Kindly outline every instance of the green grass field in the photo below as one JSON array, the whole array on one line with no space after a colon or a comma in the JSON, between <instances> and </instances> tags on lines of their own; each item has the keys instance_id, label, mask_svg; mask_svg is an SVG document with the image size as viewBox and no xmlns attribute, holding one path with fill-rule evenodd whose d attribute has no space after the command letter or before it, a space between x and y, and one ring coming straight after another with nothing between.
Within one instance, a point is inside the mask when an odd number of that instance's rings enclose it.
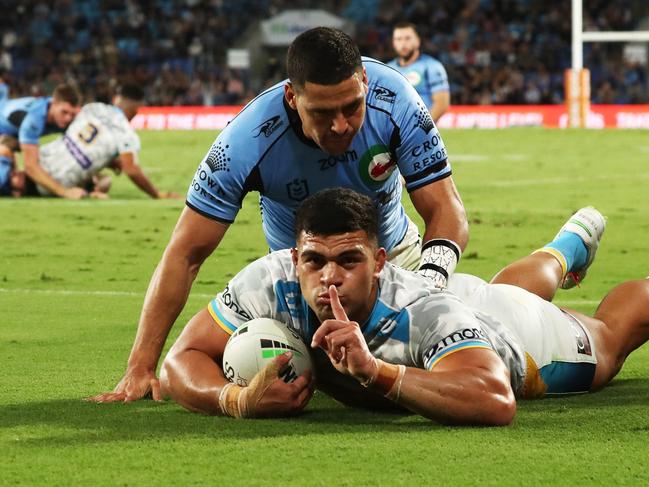
<instances>
[{"instance_id":1,"label":"green grass field","mask_svg":"<svg viewBox=\"0 0 649 487\"><path fill-rule=\"evenodd\" d=\"M419 417L375 414L345 408L318 393L302 416L292 419L243 421L192 414L169 402L98 405L82 402L80 398L112 388L121 377L132 342L146 286L183 205L182 201L152 201L121 176L109 201L0 200L0 484L79 485L423 485L460 484L642 484L649 481L649 346L636 352L608 389L592 395L520 403L515 424L504 428L454 428L437 425ZM606 290L622 280L649 276L649 165L649 144L646 131L560 131L522 129L491 131L447 131L444 136L471 225L471 240L458 270L488 278L505 264L548 242L573 210L590 203L607 215L610 221L597 261L582 288L557 294L557 303L592 312ZM240 267L266 252L255 195L249 195L235 225L200 272L186 307L173 330L168 346L194 312L200 310ZM199 162L215 135L207 132L143 132L142 164L159 187L184 193Z\"/></svg>"}]
</instances>

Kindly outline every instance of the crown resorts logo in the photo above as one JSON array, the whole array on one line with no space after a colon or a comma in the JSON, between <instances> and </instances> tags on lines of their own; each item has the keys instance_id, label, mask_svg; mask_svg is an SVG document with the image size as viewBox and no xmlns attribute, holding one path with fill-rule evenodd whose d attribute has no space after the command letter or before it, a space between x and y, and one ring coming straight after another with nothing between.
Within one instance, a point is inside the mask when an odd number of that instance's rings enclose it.
<instances>
[{"instance_id":1,"label":"crown resorts logo","mask_svg":"<svg viewBox=\"0 0 649 487\"><path fill-rule=\"evenodd\" d=\"M396 167L396 160L394 160L387 147L383 145L375 145L363 154L359 162L359 167L360 175L364 182L371 186L376 186L389 178Z\"/></svg>"}]
</instances>

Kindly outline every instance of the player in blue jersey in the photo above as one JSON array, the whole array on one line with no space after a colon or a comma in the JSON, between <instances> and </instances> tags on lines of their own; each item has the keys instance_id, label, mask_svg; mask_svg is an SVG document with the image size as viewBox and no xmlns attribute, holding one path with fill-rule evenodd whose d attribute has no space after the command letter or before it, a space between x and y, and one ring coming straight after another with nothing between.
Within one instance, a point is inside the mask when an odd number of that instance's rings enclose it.
<instances>
[{"instance_id":1,"label":"player in blue jersey","mask_svg":"<svg viewBox=\"0 0 649 487\"><path fill-rule=\"evenodd\" d=\"M313 349L317 387L344 403L380 410L386 406L399 407L445 423L499 425L508 424L514 419L517 398L535 398L550 395L595 391L605 386L619 371L629 354L649 339L649 279L630 281L615 287L603 300L592 318L571 310L563 310L527 290L507 283L488 284L472 275L456 274L450 279L449 290L435 289L425 277L386 263L386 251L377 245L378 221L371 199L348 190L331 188L311 197L297 210L297 248L275 252L250 264L203 310L194 316L169 352L161 370L162 392L192 411L238 417L263 417L295 414L305 407L313 391L309 371L287 385L277 372L291 359L289 353L274 359L246 388L228 382L222 371L222 356L228 338L237 328L252 318L267 317L287 322ZM564 278L562 261L572 262L581 273L589 266L604 229L604 218L593 208L583 208L570 219L547 248L511 265L506 270L517 276L524 267L533 286L556 290Z\"/></svg>"},{"instance_id":2,"label":"player in blue jersey","mask_svg":"<svg viewBox=\"0 0 649 487\"><path fill-rule=\"evenodd\" d=\"M0 134L17 140L19 150L23 153L24 168L27 176L37 184L45 188L51 193L68 198L77 199L87 194L82 188L65 188L54 180L39 164L39 138L50 133L63 132L73 120L80 107L80 96L76 89L71 86L63 84L56 87L51 97L30 97L0 100ZM15 168L15 160L13 148L3 143L0 147L0 166Z\"/></svg>"},{"instance_id":3,"label":"player in blue jersey","mask_svg":"<svg viewBox=\"0 0 649 487\"><path fill-rule=\"evenodd\" d=\"M421 40L413 23L404 22L396 24L393 30L393 45L398 57L387 64L396 69L404 75L420 95L430 112L432 118L436 124L450 105L450 90L446 70L438 60L420 51Z\"/></svg>"},{"instance_id":4,"label":"player in blue jersey","mask_svg":"<svg viewBox=\"0 0 649 487\"><path fill-rule=\"evenodd\" d=\"M160 264L152 278L125 376L115 389L114 398L139 399L155 381L155 371L160 352L171 327L184 305L192 282L205 258L212 253L235 218L245 195L251 191L259 191L264 230L270 249L275 250L294 246L294 213L300 202L320 189L339 186L353 188L371 197L380 214L380 244L387 249L389 261L408 268L418 268L442 288L452 273L468 239L468 226L463 205L453 181L445 146L425 106L410 84L396 71L375 60L361 58L357 47L348 35L335 29L316 28L299 35L289 48L287 59L289 79L267 90L251 101L217 138L198 168L189 189L187 203ZM422 246L415 226L408 218L401 203L402 187L398 173L404 176L410 199L425 223Z\"/></svg>"}]
</instances>

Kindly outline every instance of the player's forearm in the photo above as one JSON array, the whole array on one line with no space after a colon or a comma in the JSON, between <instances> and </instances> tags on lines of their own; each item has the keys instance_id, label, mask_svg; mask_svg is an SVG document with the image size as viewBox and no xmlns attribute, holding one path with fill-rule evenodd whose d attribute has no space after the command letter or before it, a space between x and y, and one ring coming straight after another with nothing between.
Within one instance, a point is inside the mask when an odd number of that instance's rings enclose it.
<instances>
[{"instance_id":1,"label":"player's forearm","mask_svg":"<svg viewBox=\"0 0 649 487\"><path fill-rule=\"evenodd\" d=\"M127 171L126 171L128 176L135 185L144 192L148 194L153 198L159 198L159 192L153 184L137 165Z\"/></svg>"},{"instance_id":2,"label":"player's forearm","mask_svg":"<svg viewBox=\"0 0 649 487\"><path fill-rule=\"evenodd\" d=\"M457 193L455 193L441 206L429 214L425 221L425 230L423 238L423 242L437 238L442 238L454 241L463 252L468 242L469 236L468 222L463 204Z\"/></svg>"},{"instance_id":3,"label":"player's forearm","mask_svg":"<svg viewBox=\"0 0 649 487\"><path fill-rule=\"evenodd\" d=\"M21 149L23 153L25 171L27 176L36 184L44 188L55 196L63 196L65 192L65 188L51 177L40 165L38 161L39 153L38 147L31 144L27 145L21 145Z\"/></svg>"},{"instance_id":4,"label":"player's forearm","mask_svg":"<svg viewBox=\"0 0 649 487\"><path fill-rule=\"evenodd\" d=\"M431 117L436 125L441 117L447 110L450 105L450 94L447 92L438 92L433 95L432 99L433 103L432 107L430 111Z\"/></svg>"},{"instance_id":5,"label":"player's forearm","mask_svg":"<svg viewBox=\"0 0 649 487\"><path fill-rule=\"evenodd\" d=\"M219 399L221 388L228 383L220 367L205 353L195 350L185 350L176 354L167 356L162 366L160 376L162 396L168 396L188 410L208 414L220 414Z\"/></svg>"},{"instance_id":6,"label":"player's forearm","mask_svg":"<svg viewBox=\"0 0 649 487\"><path fill-rule=\"evenodd\" d=\"M140 367L150 370L155 370L159 358L166 339L173 324L185 305L194 279L201 263L192 264L185 258L173 255L173 250L168 248L153 275L146 294L135 340L128 362L129 367Z\"/></svg>"},{"instance_id":7,"label":"player's forearm","mask_svg":"<svg viewBox=\"0 0 649 487\"><path fill-rule=\"evenodd\" d=\"M432 372L408 367L401 383L397 403L425 417L444 423L458 424L507 425L513 420L516 409L515 399L505 373L497 374L477 366L461 372Z\"/></svg>"}]
</instances>

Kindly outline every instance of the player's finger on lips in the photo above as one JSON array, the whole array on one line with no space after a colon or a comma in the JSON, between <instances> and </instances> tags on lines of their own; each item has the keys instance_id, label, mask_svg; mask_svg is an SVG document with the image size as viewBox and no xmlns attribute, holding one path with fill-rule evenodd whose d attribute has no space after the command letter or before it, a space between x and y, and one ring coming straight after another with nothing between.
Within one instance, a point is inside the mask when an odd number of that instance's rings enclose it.
<instances>
[{"instance_id":1,"label":"player's finger on lips","mask_svg":"<svg viewBox=\"0 0 649 487\"><path fill-rule=\"evenodd\" d=\"M329 285L329 293L331 306L334 317L338 320L344 321L348 321L348 318L340 301L338 294L337 289L334 285Z\"/></svg>"}]
</instances>

